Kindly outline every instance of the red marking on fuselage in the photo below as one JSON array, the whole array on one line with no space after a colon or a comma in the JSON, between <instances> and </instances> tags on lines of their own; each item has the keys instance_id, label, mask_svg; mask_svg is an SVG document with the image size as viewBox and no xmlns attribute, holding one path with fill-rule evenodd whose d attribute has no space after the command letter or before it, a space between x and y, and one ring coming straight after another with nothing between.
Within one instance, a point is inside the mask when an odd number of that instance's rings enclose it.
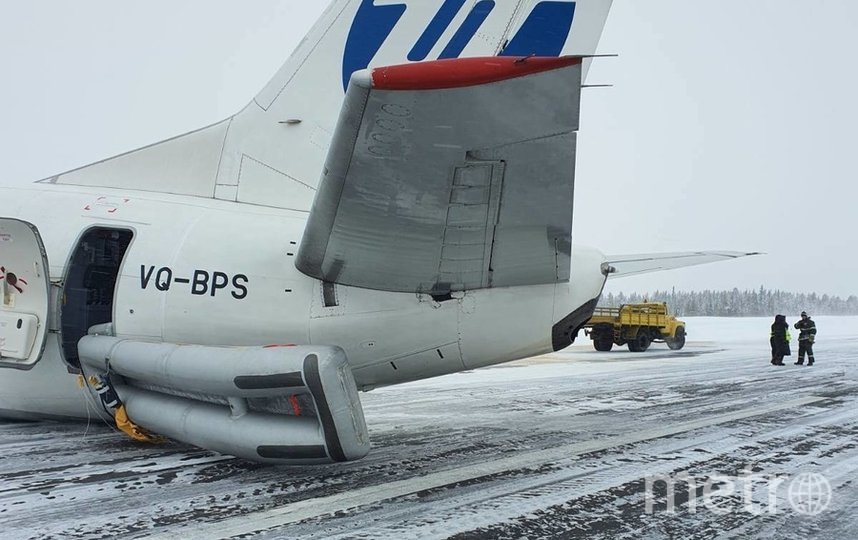
<instances>
[{"instance_id":1,"label":"red marking on fuselage","mask_svg":"<svg viewBox=\"0 0 858 540\"><path fill-rule=\"evenodd\" d=\"M296 395L289 396L289 401L292 407L295 416L301 416L301 410L300 403Z\"/></svg>"}]
</instances>

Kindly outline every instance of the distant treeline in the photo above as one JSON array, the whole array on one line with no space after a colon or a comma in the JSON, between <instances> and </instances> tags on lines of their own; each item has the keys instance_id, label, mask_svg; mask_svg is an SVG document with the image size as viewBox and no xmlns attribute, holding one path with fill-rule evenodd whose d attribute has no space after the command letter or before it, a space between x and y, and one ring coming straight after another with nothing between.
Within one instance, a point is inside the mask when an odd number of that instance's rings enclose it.
<instances>
[{"instance_id":1,"label":"distant treeline","mask_svg":"<svg viewBox=\"0 0 858 540\"><path fill-rule=\"evenodd\" d=\"M735 287L732 291L720 291L706 290L701 292L667 291L657 291L646 294L632 293L627 295L621 292L617 294L607 293L602 296L599 305L614 307L629 303L639 303L646 300L656 302L667 302L670 312L680 316L718 316L729 317L752 316L772 316L776 314L797 315L802 311L807 311L811 316L820 315L858 315L858 297L852 295L845 299L835 296L767 290L762 286L757 290L749 290L741 291Z\"/></svg>"}]
</instances>

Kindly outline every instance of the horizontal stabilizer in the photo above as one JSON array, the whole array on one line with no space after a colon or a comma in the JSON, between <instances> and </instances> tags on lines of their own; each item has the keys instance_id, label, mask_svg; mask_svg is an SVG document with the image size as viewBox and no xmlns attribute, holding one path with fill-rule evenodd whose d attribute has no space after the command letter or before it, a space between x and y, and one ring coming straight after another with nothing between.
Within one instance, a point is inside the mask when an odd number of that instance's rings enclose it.
<instances>
[{"instance_id":1,"label":"horizontal stabilizer","mask_svg":"<svg viewBox=\"0 0 858 540\"><path fill-rule=\"evenodd\" d=\"M711 251L699 251L695 252L658 253L642 254L632 254L607 256L606 261L603 265L603 271L610 277L621 277L691 266L761 254L757 252Z\"/></svg>"}]
</instances>

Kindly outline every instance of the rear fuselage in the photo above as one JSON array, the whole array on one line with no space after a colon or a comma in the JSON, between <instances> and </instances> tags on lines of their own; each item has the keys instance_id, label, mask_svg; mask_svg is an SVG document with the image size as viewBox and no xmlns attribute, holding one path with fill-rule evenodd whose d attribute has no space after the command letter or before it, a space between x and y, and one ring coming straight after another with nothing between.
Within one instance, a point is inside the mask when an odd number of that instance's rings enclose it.
<instances>
[{"instance_id":1,"label":"rear fuselage","mask_svg":"<svg viewBox=\"0 0 858 540\"><path fill-rule=\"evenodd\" d=\"M76 340L93 325L110 322L116 336L159 342L221 346L284 344L319 344L342 347L361 390L416 380L541 354L558 348L558 323L579 307L599 296L605 277L600 270L602 255L594 250L574 248L571 282L469 291L438 299L426 294L392 293L323 283L298 272L293 261L306 224L307 212L182 196L92 188L37 184L24 188L0 188L0 217L22 220L36 226L46 249L53 292L47 318L48 332L43 355L26 369L0 369L0 412L18 416L85 416L85 399L77 384Z\"/></svg>"}]
</instances>

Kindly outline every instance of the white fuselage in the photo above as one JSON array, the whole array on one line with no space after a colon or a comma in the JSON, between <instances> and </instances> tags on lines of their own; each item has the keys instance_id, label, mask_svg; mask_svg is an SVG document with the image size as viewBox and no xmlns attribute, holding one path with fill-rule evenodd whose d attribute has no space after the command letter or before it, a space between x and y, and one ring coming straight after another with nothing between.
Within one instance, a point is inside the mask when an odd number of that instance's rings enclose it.
<instances>
[{"instance_id":1,"label":"white fuselage","mask_svg":"<svg viewBox=\"0 0 858 540\"><path fill-rule=\"evenodd\" d=\"M360 389L411 381L546 353L552 350L552 326L580 306L599 296L606 277L599 268L604 259L598 251L577 247L573 249L571 280L565 283L477 290L454 294L452 299L437 301L423 294L395 293L335 285L324 291L322 283L299 272L293 264L308 216L308 212L165 194L37 184L24 188L0 188L0 216L23 220L37 227L48 255L51 282L59 289L58 300L50 304L52 327L42 356L30 370L0 369L0 414L20 416L86 416L86 398L77 383L77 371L65 362L56 329L61 326L63 285L71 256L84 233L94 227L130 231L134 236L124 256L112 300L112 322L116 336L161 342L221 346L295 344L322 344L342 347Z\"/></svg>"}]
</instances>

